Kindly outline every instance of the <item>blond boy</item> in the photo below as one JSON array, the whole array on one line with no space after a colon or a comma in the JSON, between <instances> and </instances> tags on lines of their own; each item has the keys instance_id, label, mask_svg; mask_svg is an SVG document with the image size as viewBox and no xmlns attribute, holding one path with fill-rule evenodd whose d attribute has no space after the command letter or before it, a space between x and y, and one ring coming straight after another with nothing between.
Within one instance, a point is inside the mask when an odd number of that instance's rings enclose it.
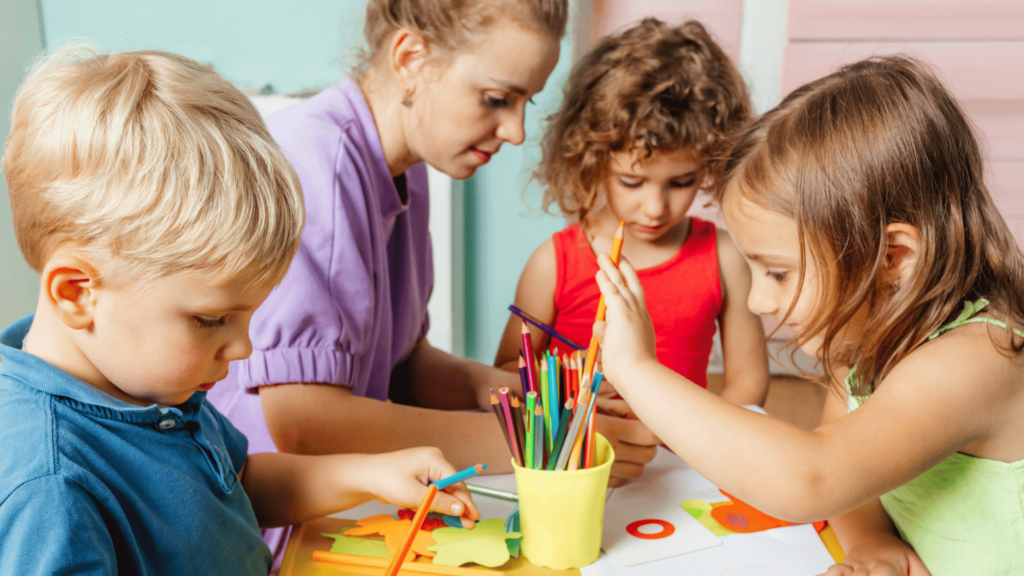
<instances>
[{"instance_id":1,"label":"blond boy","mask_svg":"<svg viewBox=\"0 0 1024 576\"><path fill-rule=\"evenodd\" d=\"M72 47L40 61L28 75L16 97L3 166L8 181L16 235L25 258L41 278L37 311L0 332L0 519L0 574L267 574L273 559L258 529L299 522L378 498L409 504L419 502L427 483L455 471L437 450L422 449L379 455L300 456L281 454L246 454L247 440L205 400L205 392L228 373L228 362L249 356L248 323L255 310L284 275L299 243L305 217L297 177L245 97L210 68L172 54L150 51L106 55ZM437 511L479 517L463 485L435 501Z\"/></svg>"}]
</instances>

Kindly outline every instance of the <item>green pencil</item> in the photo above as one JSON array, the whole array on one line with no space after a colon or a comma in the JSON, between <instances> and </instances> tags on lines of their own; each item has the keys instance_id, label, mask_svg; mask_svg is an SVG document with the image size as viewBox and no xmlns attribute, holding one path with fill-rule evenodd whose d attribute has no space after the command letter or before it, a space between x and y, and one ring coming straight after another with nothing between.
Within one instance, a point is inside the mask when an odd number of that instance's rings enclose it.
<instances>
[{"instance_id":1,"label":"green pencil","mask_svg":"<svg viewBox=\"0 0 1024 576\"><path fill-rule=\"evenodd\" d=\"M536 428L533 417L527 419L526 440L526 453L524 463L524 467L534 469L534 454ZM532 415L536 406L537 400L537 393L532 391L527 394L526 400L527 414Z\"/></svg>"},{"instance_id":2,"label":"green pencil","mask_svg":"<svg viewBox=\"0 0 1024 576\"><path fill-rule=\"evenodd\" d=\"M534 425L536 429L534 436L534 442L535 442L533 454L534 464L534 469L540 470L544 470L544 454L545 450L544 433L544 410L542 406L538 405L535 409L534 414Z\"/></svg>"}]
</instances>

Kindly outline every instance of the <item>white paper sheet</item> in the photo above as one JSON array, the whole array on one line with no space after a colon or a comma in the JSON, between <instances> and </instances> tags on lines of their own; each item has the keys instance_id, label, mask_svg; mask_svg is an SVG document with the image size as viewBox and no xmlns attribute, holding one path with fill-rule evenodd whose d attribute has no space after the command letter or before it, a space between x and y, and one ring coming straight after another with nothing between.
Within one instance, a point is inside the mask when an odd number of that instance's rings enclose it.
<instances>
[{"instance_id":1,"label":"white paper sheet","mask_svg":"<svg viewBox=\"0 0 1024 576\"><path fill-rule=\"evenodd\" d=\"M775 529L758 533L723 536L721 546L628 568L618 567L605 553L594 564L580 569L582 576L787 576L816 576L826 571L834 562L812 525L801 525Z\"/></svg>"}]
</instances>

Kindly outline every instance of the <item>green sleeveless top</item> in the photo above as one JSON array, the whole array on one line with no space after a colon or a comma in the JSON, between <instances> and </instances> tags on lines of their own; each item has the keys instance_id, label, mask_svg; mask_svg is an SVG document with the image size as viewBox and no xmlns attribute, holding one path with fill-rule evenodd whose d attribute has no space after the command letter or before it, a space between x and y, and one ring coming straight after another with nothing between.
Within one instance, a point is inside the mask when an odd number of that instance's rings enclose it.
<instances>
[{"instance_id":1,"label":"green sleeveless top","mask_svg":"<svg viewBox=\"0 0 1024 576\"><path fill-rule=\"evenodd\" d=\"M881 497L882 504L905 541L912 545L933 576L996 575L1024 575L1024 460L1010 463L973 457L957 452L906 484L895 489ZM986 322L1006 327L1000 320L972 317L989 304L985 299L966 303L964 310L956 320L931 334L929 339L933 339L947 331L967 323ZM850 412L868 400L868 396L854 396L855 367L846 378Z\"/></svg>"}]
</instances>

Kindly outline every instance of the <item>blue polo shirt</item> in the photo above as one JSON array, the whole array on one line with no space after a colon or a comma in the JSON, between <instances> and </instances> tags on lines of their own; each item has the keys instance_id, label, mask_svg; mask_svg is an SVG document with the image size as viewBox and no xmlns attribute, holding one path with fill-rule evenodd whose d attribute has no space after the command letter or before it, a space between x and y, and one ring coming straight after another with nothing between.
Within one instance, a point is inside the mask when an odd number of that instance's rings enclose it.
<instances>
[{"instance_id":1,"label":"blue polo shirt","mask_svg":"<svg viewBox=\"0 0 1024 576\"><path fill-rule=\"evenodd\" d=\"M254 512L237 476L246 459L247 439L205 400L205 393L197 393L183 404L167 408L133 406L114 398L21 349L33 318L29 315L0 332L0 575L116 574L181 576L194 574L239 575L268 574L273 557L261 538Z\"/></svg>"}]
</instances>

